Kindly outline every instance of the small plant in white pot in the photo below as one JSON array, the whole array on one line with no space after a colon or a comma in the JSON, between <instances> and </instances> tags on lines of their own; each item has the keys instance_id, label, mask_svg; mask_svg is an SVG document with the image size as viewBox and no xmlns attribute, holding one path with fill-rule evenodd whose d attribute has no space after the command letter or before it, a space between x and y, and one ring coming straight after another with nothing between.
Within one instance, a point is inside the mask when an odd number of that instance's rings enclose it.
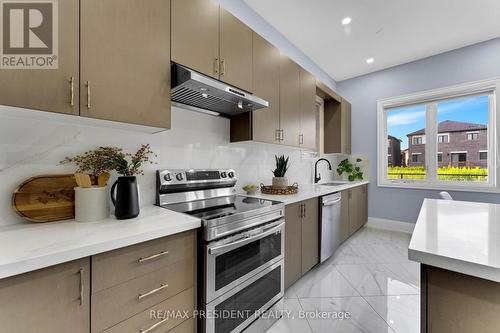
<instances>
[{"instance_id":1,"label":"small plant in white pot","mask_svg":"<svg viewBox=\"0 0 500 333\"><path fill-rule=\"evenodd\" d=\"M288 181L285 175L289 167L288 165L289 159L290 158L283 155L279 157L275 155L276 164L276 168L273 172L274 176L272 180L272 186L273 188L282 189L286 189L288 186Z\"/></svg>"},{"instance_id":2,"label":"small plant in white pot","mask_svg":"<svg viewBox=\"0 0 500 333\"><path fill-rule=\"evenodd\" d=\"M110 176L110 171L114 169L113 160L115 154L118 148L106 147L100 147L96 149L88 151L83 154L72 157L67 157L59 163L62 164L74 164L77 168L75 178L78 185L75 189L75 218L77 222L90 222L104 219L108 217L109 213L107 199L108 196L106 186Z\"/></svg>"}]
</instances>

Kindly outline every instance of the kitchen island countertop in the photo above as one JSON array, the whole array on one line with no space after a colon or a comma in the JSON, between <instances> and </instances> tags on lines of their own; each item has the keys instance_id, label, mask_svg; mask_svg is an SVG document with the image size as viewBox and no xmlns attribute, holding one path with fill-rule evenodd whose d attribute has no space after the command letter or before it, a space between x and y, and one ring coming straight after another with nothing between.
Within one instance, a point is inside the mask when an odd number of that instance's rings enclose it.
<instances>
[{"instance_id":1,"label":"kitchen island countertop","mask_svg":"<svg viewBox=\"0 0 500 333\"><path fill-rule=\"evenodd\" d=\"M411 240L408 251L409 259L424 264L500 283L500 205L496 204L432 199L425 199L422 206Z\"/></svg>"}]
</instances>

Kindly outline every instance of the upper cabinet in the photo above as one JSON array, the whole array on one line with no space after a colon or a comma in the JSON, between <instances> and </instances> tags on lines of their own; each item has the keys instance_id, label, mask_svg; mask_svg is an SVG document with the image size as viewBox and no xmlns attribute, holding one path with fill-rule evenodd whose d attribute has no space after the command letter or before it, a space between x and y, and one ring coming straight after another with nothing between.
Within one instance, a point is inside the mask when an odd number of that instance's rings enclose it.
<instances>
[{"instance_id":1,"label":"upper cabinet","mask_svg":"<svg viewBox=\"0 0 500 333\"><path fill-rule=\"evenodd\" d=\"M318 122L315 104L316 104L316 80L314 76L305 70L301 68L300 73L300 125L299 146L313 150L317 150L317 120Z\"/></svg>"},{"instance_id":2,"label":"upper cabinet","mask_svg":"<svg viewBox=\"0 0 500 333\"><path fill-rule=\"evenodd\" d=\"M251 129L253 132L253 140L262 142L275 143L279 143L280 109L280 51L256 33L253 33L253 88L254 94L268 101L270 107L254 111L249 115L253 116L251 120L252 124Z\"/></svg>"},{"instance_id":3,"label":"upper cabinet","mask_svg":"<svg viewBox=\"0 0 500 333\"><path fill-rule=\"evenodd\" d=\"M78 98L79 72L79 0L60 1L58 5L59 15L59 27L64 27L58 30L58 69L0 69L0 105L5 105L75 115L79 114Z\"/></svg>"},{"instance_id":4,"label":"upper cabinet","mask_svg":"<svg viewBox=\"0 0 500 333\"><path fill-rule=\"evenodd\" d=\"M170 2L166 0L152 0L145 2L134 0L81 0L81 65L80 108L82 116L164 128L170 128L170 45L169 41L170 21Z\"/></svg>"},{"instance_id":5,"label":"upper cabinet","mask_svg":"<svg viewBox=\"0 0 500 333\"><path fill-rule=\"evenodd\" d=\"M293 60L282 54L280 65L280 140L283 144L291 146L299 146L300 138L300 74L301 68Z\"/></svg>"},{"instance_id":6,"label":"upper cabinet","mask_svg":"<svg viewBox=\"0 0 500 333\"><path fill-rule=\"evenodd\" d=\"M334 153L351 154L351 104L345 99L340 96L322 83L318 81L317 82L316 94L324 99L324 153Z\"/></svg>"},{"instance_id":7,"label":"upper cabinet","mask_svg":"<svg viewBox=\"0 0 500 333\"><path fill-rule=\"evenodd\" d=\"M172 48L171 52L171 60L199 72L217 79L219 79L219 4L211 0L171 0L171 44Z\"/></svg>"},{"instance_id":8,"label":"upper cabinet","mask_svg":"<svg viewBox=\"0 0 500 333\"><path fill-rule=\"evenodd\" d=\"M221 7L220 12L220 80L240 88L246 91L252 92L252 44L253 34L251 29Z\"/></svg>"},{"instance_id":9,"label":"upper cabinet","mask_svg":"<svg viewBox=\"0 0 500 333\"><path fill-rule=\"evenodd\" d=\"M252 30L212 0L172 0L172 61L204 74L215 78L246 91L252 92Z\"/></svg>"},{"instance_id":10,"label":"upper cabinet","mask_svg":"<svg viewBox=\"0 0 500 333\"><path fill-rule=\"evenodd\" d=\"M12 70L0 69L0 104L81 116L160 128L170 128L170 0L151 0L146 2L135 0L68 0L59 2L58 45L58 69L28 69Z\"/></svg>"}]
</instances>

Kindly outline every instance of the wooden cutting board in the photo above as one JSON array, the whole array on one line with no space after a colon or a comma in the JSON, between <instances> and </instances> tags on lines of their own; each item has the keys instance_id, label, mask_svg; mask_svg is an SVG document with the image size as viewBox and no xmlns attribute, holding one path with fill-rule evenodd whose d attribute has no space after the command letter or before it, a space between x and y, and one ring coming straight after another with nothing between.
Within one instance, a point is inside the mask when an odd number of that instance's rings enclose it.
<instances>
[{"instance_id":1,"label":"wooden cutting board","mask_svg":"<svg viewBox=\"0 0 500 333\"><path fill-rule=\"evenodd\" d=\"M74 218L75 214L74 205L74 189L77 185L73 174L67 175L47 175L34 177L27 180L20 185L13 194L12 199L12 205L15 211L22 217L33 222L47 222L56 221Z\"/></svg>"}]
</instances>

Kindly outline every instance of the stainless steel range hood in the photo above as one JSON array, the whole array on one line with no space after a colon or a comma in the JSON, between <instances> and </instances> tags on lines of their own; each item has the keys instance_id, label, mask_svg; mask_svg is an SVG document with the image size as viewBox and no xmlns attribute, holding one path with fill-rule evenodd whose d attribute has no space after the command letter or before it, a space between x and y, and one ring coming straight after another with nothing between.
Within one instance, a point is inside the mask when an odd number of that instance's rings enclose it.
<instances>
[{"instance_id":1,"label":"stainless steel range hood","mask_svg":"<svg viewBox=\"0 0 500 333\"><path fill-rule=\"evenodd\" d=\"M264 108L269 106L268 102L258 97L201 74L177 64L172 63L172 84L171 97L172 101L198 109L212 111L227 116L233 116L242 113Z\"/></svg>"}]
</instances>

